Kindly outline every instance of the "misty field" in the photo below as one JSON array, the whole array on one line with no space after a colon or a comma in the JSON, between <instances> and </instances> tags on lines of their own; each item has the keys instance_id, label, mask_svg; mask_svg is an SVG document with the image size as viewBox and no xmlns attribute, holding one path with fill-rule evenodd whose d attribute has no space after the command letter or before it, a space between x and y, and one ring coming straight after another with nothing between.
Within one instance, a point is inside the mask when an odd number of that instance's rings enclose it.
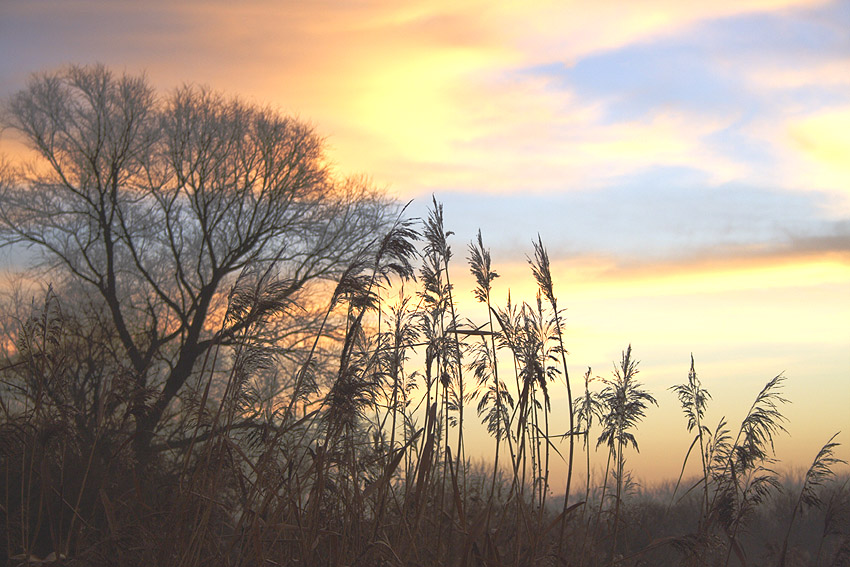
<instances>
[{"instance_id":1,"label":"misty field","mask_svg":"<svg viewBox=\"0 0 850 567\"><path fill-rule=\"evenodd\" d=\"M682 455L667 484L649 488L636 483L627 458L641 446L640 422L659 402L641 381L638 354L625 344L612 372L599 376L570 368L564 311L543 239L529 240L528 275L539 287L535 298L491 297L496 272L483 234L463 246L460 260L436 197L421 220L359 178L340 179L324 160L322 140L302 121L203 89L188 86L159 97L142 77L118 76L98 65L38 75L4 107L4 121L40 159L36 167L8 161L0 163L0 240L32 265L4 286L0 372L0 553L12 565L347 565L570 566L713 565L835 566L850 564L850 479L843 472L837 434L811 450L811 465L797 476L779 476L773 440L785 431L783 374L768 378L744 415L720 417L693 358L670 389L678 398L691 445L670 449ZM485 319L472 321L458 308L451 277L470 272ZM472 421L485 424L491 458L483 461L466 432ZM549 473L554 462L566 463L566 482L554 484ZM553 411L569 417L568 431L549 428ZM566 391L567 404L553 403L554 390Z\"/></svg>"}]
</instances>

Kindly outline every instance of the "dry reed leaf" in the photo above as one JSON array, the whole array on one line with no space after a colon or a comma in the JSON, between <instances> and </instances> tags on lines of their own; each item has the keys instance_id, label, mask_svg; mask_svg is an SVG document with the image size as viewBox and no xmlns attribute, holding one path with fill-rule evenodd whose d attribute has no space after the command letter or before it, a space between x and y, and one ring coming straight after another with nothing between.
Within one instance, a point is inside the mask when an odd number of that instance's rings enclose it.
<instances>
[{"instance_id":1,"label":"dry reed leaf","mask_svg":"<svg viewBox=\"0 0 850 567\"><path fill-rule=\"evenodd\" d=\"M103 505L108 525L111 535L115 536L116 532L116 523L114 515L114 508L104 489L100 487L99 492L100 498Z\"/></svg>"},{"instance_id":2,"label":"dry reed leaf","mask_svg":"<svg viewBox=\"0 0 850 567\"><path fill-rule=\"evenodd\" d=\"M405 445L399 448L392 460L387 466L379 479L367 486L362 493L362 499L367 499L380 487L388 483L401 461L404 455L406 449L412 445L423 431L421 427L408 441Z\"/></svg>"}]
</instances>

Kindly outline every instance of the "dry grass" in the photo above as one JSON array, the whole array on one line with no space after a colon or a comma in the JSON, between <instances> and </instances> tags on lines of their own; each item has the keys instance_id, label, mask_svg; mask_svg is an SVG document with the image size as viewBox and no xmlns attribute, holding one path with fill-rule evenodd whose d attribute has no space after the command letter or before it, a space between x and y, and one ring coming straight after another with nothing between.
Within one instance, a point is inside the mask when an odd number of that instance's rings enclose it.
<instances>
[{"instance_id":1,"label":"dry grass","mask_svg":"<svg viewBox=\"0 0 850 567\"><path fill-rule=\"evenodd\" d=\"M223 325L240 331L207 352L157 432L149 462L139 463L133 441L134 401L151 393L135 388L118 342L93 306L76 303L50 289L20 322L3 361L0 429L0 520L5 528L0 550L10 565L334 565L500 566L549 565L843 565L850 553L850 489L847 478L832 479L837 444L834 437L826 443L801 481L781 480L774 472L773 437L783 432L781 375L767 382L732 439L724 418L713 432L705 424L709 397L691 365L687 383L675 387L695 440L683 453L700 452L703 476L649 491L635 484L626 466L625 449L637 446L638 423L655 399L636 381L637 365L630 346L599 392L588 368L581 396L570 402L569 489L572 477L573 439L609 447L607 471L596 487L589 480L562 501L553 497L548 475L556 436L549 433L550 387L568 377L562 323L543 241L535 241L532 273L541 288L536 302L496 306L489 287L496 275L481 236L468 248L477 297L493 316L479 324L462 321L455 310L450 276L451 250L437 201L423 226L424 247L411 220L400 220L339 277L313 331L285 350L267 340L268 325L308 306L292 304L284 283L267 274L246 276L234 285ZM464 440L465 408L474 404L493 439L497 455L492 464L471 464Z\"/></svg>"}]
</instances>

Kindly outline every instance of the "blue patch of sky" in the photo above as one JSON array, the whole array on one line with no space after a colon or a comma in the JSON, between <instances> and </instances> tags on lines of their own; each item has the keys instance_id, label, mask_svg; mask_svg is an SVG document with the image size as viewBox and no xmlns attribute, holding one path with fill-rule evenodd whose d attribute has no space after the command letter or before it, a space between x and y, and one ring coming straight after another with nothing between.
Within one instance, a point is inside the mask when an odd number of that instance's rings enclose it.
<instances>
[{"instance_id":1,"label":"blue patch of sky","mask_svg":"<svg viewBox=\"0 0 850 567\"><path fill-rule=\"evenodd\" d=\"M713 151L720 155L730 155L737 163L745 163L747 168L752 171L759 172L760 177L769 179L778 158L776 147L771 141L755 137L746 132L744 128L751 117L744 115L725 127L710 133L703 137L701 141L708 150Z\"/></svg>"},{"instance_id":2,"label":"blue patch of sky","mask_svg":"<svg viewBox=\"0 0 850 567\"><path fill-rule=\"evenodd\" d=\"M634 44L618 49L590 55L569 66L555 62L522 70L521 73L548 77L554 89L568 89L582 99L606 103L605 123L635 120L660 111L678 110L709 114L756 116L791 101L804 106L817 106L847 101L847 87L805 86L791 90L773 101L764 99L763 93L752 91L744 79L748 72L763 65L773 68L806 66L850 55L850 2L837 2L817 10L757 14L713 20L684 30L680 34L652 42ZM845 21L845 26L835 23Z\"/></svg>"},{"instance_id":3,"label":"blue patch of sky","mask_svg":"<svg viewBox=\"0 0 850 567\"><path fill-rule=\"evenodd\" d=\"M610 123L634 120L659 110L689 110L704 111L709 108L721 110L725 107L729 109L745 106L756 107L757 99L742 100L742 93L734 80L715 68L706 51L701 46L666 41L649 45L638 45L586 57L570 67L559 64L527 69L526 73L546 76L553 81L553 88L567 88L584 100L603 101L607 104L603 122Z\"/></svg>"},{"instance_id":4,"label":"blue patch of sky","mask_svg":"<svg viewBox=\"0 0 850 567\"><path fill-rule=\"evenodd\" d=\"M752 14L731 18L719 19L702 25L688 36L710 46L713 52L730 57L753 54L788 61L811 61L833 56L846 56L850 43L850 35L847 27L850 23L850 3L842 0L816 8Z\"/></svg>"},{"instance_id":5,"label":"blue patch of sky","mask_svg":"<svg viewBox=\"0 0 850 567\"><path fill-rule=\"evenodd\" d=\"M836 2L816 9L796 11L784 14L760 14L718 21L705 25L697 35L703 41L712 45L712 57L726 69L726 73L742 75L753 69L764 68L767 73L773 70L806 70L824 63L846 60L850 55L850 2ZM797 107L815 108L837 104L846 104L850 95L845 83L790 86L773 92L770 99L760 101L765 112L792 104ZM850 75L850 67L845 72Z\"/></svg>"},{"instance_id":6,"label":"blue patch of sky","mask_svg":"<svg viewBox=\"0 0 850 567\"><path fill-rule=\"evenodd\" d=\"M650 168L606 189L548 194L481 195L467 192L450 192L436 196L444 205L446 228L457 233L453 240L456 254L465 255L466 245L480 228L487 244L504 259L521 259L531 251L531 243L539 232L555 256L603 255L633 261L648 261L702 256L710 251L787 249L800 239L850 237L850 225L823 218L822 211L826 195L814 192L787 193L754 186L728 184L707 188L702 174L692 168ZM417 199L409 211L412 215L425 216L431 199Z\"/></svg>"}]
</instances>

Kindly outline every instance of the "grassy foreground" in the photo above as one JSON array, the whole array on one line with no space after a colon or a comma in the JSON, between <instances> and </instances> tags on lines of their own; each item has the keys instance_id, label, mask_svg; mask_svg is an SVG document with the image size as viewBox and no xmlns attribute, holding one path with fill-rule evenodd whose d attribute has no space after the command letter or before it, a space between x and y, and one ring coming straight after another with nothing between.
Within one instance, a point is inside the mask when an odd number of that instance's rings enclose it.
<instances>
[{"instance_id":1,"label":"grassy foreground","mask_svg":"<svg viewBox=\"0 0 850 567\"><path fill-rule=\"evenodd\" d=\"M681 449L683 460L699 463L700 476L650 490L636 486L627 467L627 453L637 449L639 422L657 401L638 380L638 362L629 345L610 378L568 373L562 313L542 240L535 241L529 263L540 292L527 302L497 304L489 293L496 274L481 235L467 247L467 263L477 283L476 298L488 308L489 320L470 322L456 312L450 276L452 253L437 201L424 221L401 219L313 303L317 305L274 304L281 282L269 274L232 281L223 317L239 334L211 348L161 424L148 450L140 453L133 440L134 400L147 393L134 388L113 331L98 318L97 305L82 310L67 292L49 289L6 331L0 400L0 554L11 565L334 565L501 566L718 565L837 566L850 564L850 478L835 478L837 437L812 450L812 466L798 477L780 479L772 449L774 437L784 431L782 375L769 379L745 416L708 423L709 394L692 363L682 384L674 385L693 443ZM483 420L496 453L493 462L477 462L463 435L468 419ZM569 432L549 431L552 387L567 389L570 425ZM550 463L562 458L568 465L567 486L551 486ZM293 312L312 314L309 322L292 331ZM596 464L582 448L602 447L605 461ZM251 316L262 305L262 317Z\"/></svg>"}]
</instances>

